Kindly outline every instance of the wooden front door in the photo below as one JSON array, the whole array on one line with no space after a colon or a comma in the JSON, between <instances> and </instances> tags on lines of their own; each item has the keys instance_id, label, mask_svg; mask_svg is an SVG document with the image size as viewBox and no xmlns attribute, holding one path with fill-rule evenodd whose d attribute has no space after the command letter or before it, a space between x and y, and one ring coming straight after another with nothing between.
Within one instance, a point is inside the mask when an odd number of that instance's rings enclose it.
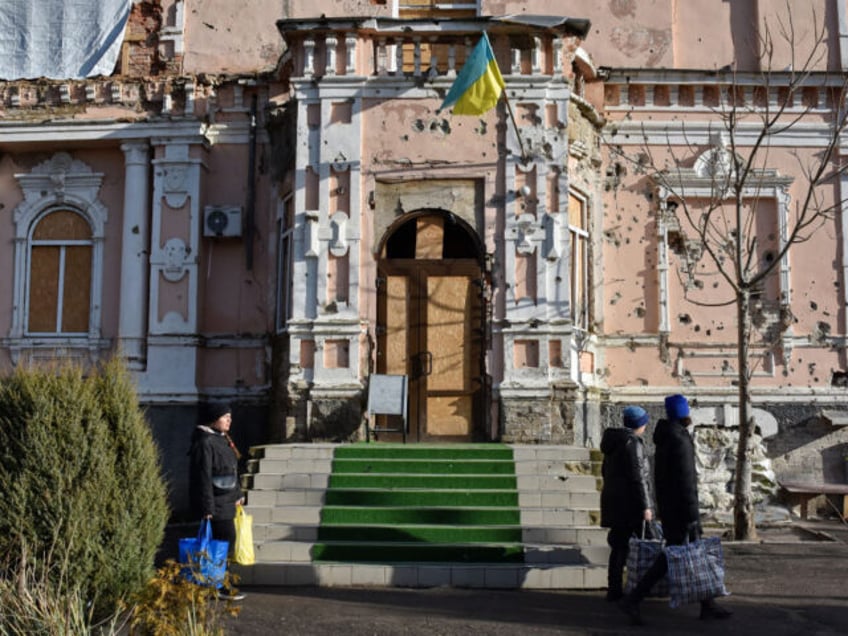
<instances>
[{"instance_id":1,"label":"wooden front door","mask_svg":"<svg viewBox=\"0 0 848 636\"><path fill-rule=\"evenodd\" d=\"M483 431L484 372L483 359L484 310L481 291L482 269L475 259L400 258L382 260L379 267L377 373L409 375L409 439L413 441L443 440L468 441L480 437Z\"/></svg>"}]
</instances>

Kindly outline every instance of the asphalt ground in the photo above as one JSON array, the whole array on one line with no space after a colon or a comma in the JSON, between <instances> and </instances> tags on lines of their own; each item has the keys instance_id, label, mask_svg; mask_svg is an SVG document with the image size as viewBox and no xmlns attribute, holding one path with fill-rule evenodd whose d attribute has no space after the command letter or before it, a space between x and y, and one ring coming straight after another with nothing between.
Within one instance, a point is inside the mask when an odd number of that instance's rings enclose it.
<instances>
[{"instance_id":1,"label":"asphalt ground","mask_svg":"<svg viewBox=\"0 0 848 636\"><path fill-rule=\"evenodd\" d=\"M499 636L530 635L698 634L792 636L848 634L848 527L838 521L822 521L760 530L760 542L741 543L725 541L726 585L732 595L719 601L735 613L729 620L701 621L697 604L674 610L662 599L648 599L642 605L643 626L631 626L627 617L605 600L603 591L510 591L436 588L430 589L377 588L258 587L242 589L247 593L239 617L226 620L227 635L327 635L360 636L405 635L438 636L480 634Z\"/></svg>"}]
</instances>

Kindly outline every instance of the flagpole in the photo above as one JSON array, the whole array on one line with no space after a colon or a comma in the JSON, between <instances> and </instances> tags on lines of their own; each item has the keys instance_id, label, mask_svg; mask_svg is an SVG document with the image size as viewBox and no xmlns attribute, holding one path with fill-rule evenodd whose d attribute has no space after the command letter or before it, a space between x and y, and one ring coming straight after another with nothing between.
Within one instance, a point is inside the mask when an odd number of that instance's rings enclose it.
<instances>
[{"instance_id":1,"label":"flagpole","mask_svg":"<svg viewBox=\"0 0 848 636\"><path fill-rule=\"evenodd\" d=\"M516 121L512 107L507 95L507 91L504 87L503 96L507 107L509 116L513 124L515 131L519 144L521 152L521 156L522 160L526 160L528 158L524 148L523 141L520 134Z\"/></svg>"}]
</instances>

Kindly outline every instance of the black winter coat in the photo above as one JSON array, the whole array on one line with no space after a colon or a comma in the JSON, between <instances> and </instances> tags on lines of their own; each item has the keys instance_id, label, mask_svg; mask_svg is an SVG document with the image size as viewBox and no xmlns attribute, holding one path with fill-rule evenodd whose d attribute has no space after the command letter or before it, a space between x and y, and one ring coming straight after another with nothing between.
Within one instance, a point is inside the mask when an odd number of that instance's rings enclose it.
<instances>
[{"instance_id":1,"label":"black winter coat","mask_svg":"<svg viewBox=\"0 0 848 636\"><path fill-rule=\"evenodd\" d=\"M197 426L194 431L189 452L190 460L189 492L193 514L199 519L211 514L213 519L233 519L235 515L235 504L243 495L238 478L238 459L226 436L206 426Z\"/></svg>"},{"instance_id":2,"label":"black winter coat","mask_svg":"<svg viewBox=\"0 0 848 636\"><path fill-rule=\"evenodd\" d=\"M699 522L698 484L695 463L694 443L686 427L679 422L662 419L657 423L653 438L656 448L654 461L655 469L655 483L659 516L662 521L667 540L674 541L675 536L683 536L687 528Z\"/></svg>"},{"instance_id":3,"label":"black winter coat","mask_svg":"<svg viewBox=\"0 0 848 636\"><path fill-rule=\"evenodd\" d=\"M605 527L622 526L638 528L642 522L645 509L654 508L654 502L651 494L649 469L644 450L643 440L629 429L623 427L605 429L601 443L601 450L604 454L602 467L603 485L601 496L601 525Z\"/></svg>"}]
</instances>

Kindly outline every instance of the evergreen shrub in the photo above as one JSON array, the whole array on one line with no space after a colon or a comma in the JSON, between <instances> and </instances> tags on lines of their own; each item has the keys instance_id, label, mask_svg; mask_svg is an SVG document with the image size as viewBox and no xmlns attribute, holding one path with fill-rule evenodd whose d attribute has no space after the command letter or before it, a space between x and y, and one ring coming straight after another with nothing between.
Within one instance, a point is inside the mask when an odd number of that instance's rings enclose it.
<instances>
[{"instance_id":1,"label":"evergreen shrub","mask_svg":"<svg viewBox=\"0 0 848 636\"><path fill-rule=\"evenodd\" d=\"M167 496L154 440L139 404L131 378L121 362L115 359L88 373L73 364L43 368L20 368L0 381L0 507L0 553L8 557L3 565L5 575L41 565L50 570L42 573L62 589L70 584L80 590L92 620L108 615L143 588L153 574L155 554L162 541L168 515ZM19 562L25 554L29 562Z\"/></svg>"}]
</instances>

